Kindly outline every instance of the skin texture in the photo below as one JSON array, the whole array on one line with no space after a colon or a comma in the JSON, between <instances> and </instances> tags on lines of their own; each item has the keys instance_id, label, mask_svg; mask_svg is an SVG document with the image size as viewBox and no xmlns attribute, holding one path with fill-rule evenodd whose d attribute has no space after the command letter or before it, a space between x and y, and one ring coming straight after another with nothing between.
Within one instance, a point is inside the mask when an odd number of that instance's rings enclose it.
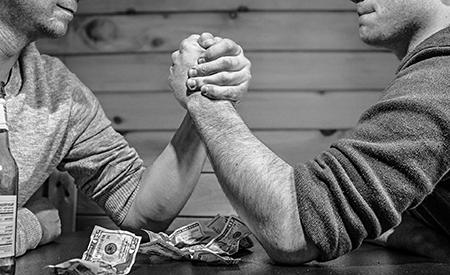
<instances>
[{"instance_id":1,"label":"skin texture","mask_svg":"<svg viewBox=\"0 0 450 275\"><path fill-rule=\"evenodd\" d=\"M293 169L271 151L252 134L229 102L218 100L210 100L206 97L196 94L180 97L175 94L180 102L184 102L205 144L222 188L233 206L261 243L269 255L275 262L285 264L301 264L317 258L318 250L304 234L297 207L295 195ZM356 3L359 16L359 30L362 40L369 44L392 50L398 58L402 58L419 43L434 33L448 26L450 12L447 1L435 0L368 0L362 1L352 0ZM413 219L405 218L402 224L385 237L385 244L423 255L435 257L442 260L448 260L446 243L434 232ZM174 56L174 65L183 67L183 55ZM433 249L437 249L437 253L429 253ZM414 228L410 232L404 228ZM189 73L193 78L197 76ZM409 241L413 238L414 242Z\"/></svg>"},{"instance_id":2,"label":"skin texture","mask_svg":"<svg viewBox=\"0 0 450 275\"><path fill-rule=\"evenodd\" d=\"M403 58L409 50L411 50L426 38L443 28L443 23L449 22L448 7L438 0L367 0L363 1L357 0L352 0L356 5L359 22L359 33L361 38L366 44L389 49L394 52L399 59Z\"/></svg>"},{"instance_id":3,"label":"skin texture","mask_svg":"<svg viewBox=\"0 0 450 275\"><path fill-rule=\"evenodd\" d=\"M271 257L278 263L295 264L312 260L317 254L317 250L313 244L305 238L297 209L292 167L279 158L252 135L229 101L219 100L210 100L206 96L196 93L187 96L183 93L174 93L178 100L186 106L205 144L222 188L239 215L247 224ZM182 42L185 50L172 55L173 63L172 73L186 74L191 64L184 64L190 55L198 51L196 45L186 46L192 41L188 39ZM235 43L225 38L223 42L231 53ZM244 58L241 65L249 71L249 61ZM249 80L250 73L239 82L235 82L239 85ZM201 39L199 44L207 44L208 38ZM212 58L205 55L206 59Z\"/></svg>"},{"instance_id":4,"label":"skin texture","mask_svg":"<svg viewBox=\"0 0 450 275\"><path fill-rule=\"evenodd\" d=\"M139 230L144 227L154 231L165 230L182 208L192 192L199 178L203 164L206 158L206 152L188 113L182 123L165 149L154 162L151 167L147 169L140 182L140 188L121 226L130 230ZM73 0L0 0L0 81L6 81L10 71L24 47L39 38L57 38L65 34L77 8L77 1ZM231 66L214 68L219 71L233 71L233 76L220 82L214 81L216 72L206 69L201 72L205 79L212 78L209 83L213 87L220 86L224 89L235 93L232 97L239 100L245 93L248 85L241 85L238 89L233 88L238 79L245 79L241 76L249 73L237 67L241 57L230 53L239 51L220 46L212 47L221 40L219 39L203 48L192 38L192 44L197 43L197 51L184 60L189 62L189 67L196 65L201 53L206 54L211 47L216 57L226 56L233 61ZM43 237L40 244L50 242L60 234L61 228L57 211L49 208L37 207L35 214L41 224L43 231ZM188 76L187 72L171 79L170 82L176 94L186 93L187 89L186 83ZM223 96L217 93L217 97L223 99L230 97L230 92Z\"/></svg>"}]
</instances>

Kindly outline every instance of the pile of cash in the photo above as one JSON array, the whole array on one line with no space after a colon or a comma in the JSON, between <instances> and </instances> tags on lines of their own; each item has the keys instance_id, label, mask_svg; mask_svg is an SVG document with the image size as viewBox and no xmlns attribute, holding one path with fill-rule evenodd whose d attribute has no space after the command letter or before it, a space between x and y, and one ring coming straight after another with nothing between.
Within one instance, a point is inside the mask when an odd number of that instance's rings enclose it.
<instances>
[{"instance_id":1,"label":"pile of cash","mask_svg":"<svg viewBox=\"0 0 450 275\"><path fill-rule=\"evenodd\" d=\"M241 248L246 249L250 248L254 245L249 237L251 233L244 223L234 216L227 217L218 215L205 226L198 222L195 222L177 229L170 235L163 233L155 233L150 231L144 230L148 235L149 241L140 245L139 249L139 253L146 255L151 263L156 263L173 260L182 260L199 261L213 264L230 265L239 263L240 259L230 257L238 252Z\"/></svg>"},{"instance_id":2,"label":"pile of cash","mask_svg":"<svg viewBox=\"0 0 450 275\"><path fill-rule=\"evenodd\" d=\"M241 259L230 257L242 249L247 249L253 247L253 242L249 237L251 233L244 223L234 216L227 217L218 215L205 225L195 222L179 228L169 235L161 232L157 233L143 229L144 233L149 240L141 244L141 237L129 232L121 230L109 230L96 225L91 235L89 244L81 259L73 259L57 265L46 266L58 275L69 274L80 274L124 275L129 273L135 261L137 253L143 254L151 263L157 263L169 261L198 261L210 264L231 265L239 263Z\"/></svg>"}]
</instances>

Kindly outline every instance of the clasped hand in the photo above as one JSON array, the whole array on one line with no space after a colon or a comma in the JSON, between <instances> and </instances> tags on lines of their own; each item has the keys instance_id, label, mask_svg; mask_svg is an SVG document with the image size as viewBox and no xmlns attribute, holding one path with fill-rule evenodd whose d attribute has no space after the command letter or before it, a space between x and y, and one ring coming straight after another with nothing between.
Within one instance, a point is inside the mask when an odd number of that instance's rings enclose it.
<instances>
[{"instance_id":1,"label":"clasped hand","mask_svg":"<svg viewBox=\"0 0 450 275\"><path fill-rule=\"evenodd\" d=\"M209 33L204 33L200 35L192 35L182 41L178 50L172 54L172 58L173 64L170 69L169 84L180 104L186 108L186 104L191 94L200 91L202 95L211 99L222 100L228 100L237 102L246 94L251 76L250 70L251 66L250 62L244 55L242 48L232 40L215 37Z\"/></svg>"}]
</instances>

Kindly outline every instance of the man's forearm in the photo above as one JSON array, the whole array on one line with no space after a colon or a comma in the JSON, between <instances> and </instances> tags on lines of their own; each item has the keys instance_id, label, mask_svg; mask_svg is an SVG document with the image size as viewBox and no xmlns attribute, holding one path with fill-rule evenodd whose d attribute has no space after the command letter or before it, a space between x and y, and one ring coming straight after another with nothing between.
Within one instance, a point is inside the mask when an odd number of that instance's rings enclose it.
<instances>
[{"instance_id":1,"label":"man's forearm","mask_svg":"<svg viewBox=\"0 0 450 275\"><path fill-rule=\"evenodd\" d=\"M207 148L216 173L223 189L228 198L238 213L248 225L261 242L269 254L276 260L287 262L303 262L308 261L315 257L311 247L307 245L300 221L297 206L293 175L293 168L277 156L256 138L251 133L229 101L212 101L198 94L193 94L187 104L188 109Z\"/></svg>"},{"instance_id":2,"label":"man's forearm","mask_svg":"<svg viewBox=\"0 0 450 275\"><path fill-rule=\"evenodd\" d=\"M206 152L193 123L188 114L170 142L164 150L147 170L143 176L140 183L140 188L133 204L122 226L135 229L146 228L158 231L165 230L168 226L181 210L190 196L199 179L204 162L206 158Z\"/></svg>"}]
</instances>

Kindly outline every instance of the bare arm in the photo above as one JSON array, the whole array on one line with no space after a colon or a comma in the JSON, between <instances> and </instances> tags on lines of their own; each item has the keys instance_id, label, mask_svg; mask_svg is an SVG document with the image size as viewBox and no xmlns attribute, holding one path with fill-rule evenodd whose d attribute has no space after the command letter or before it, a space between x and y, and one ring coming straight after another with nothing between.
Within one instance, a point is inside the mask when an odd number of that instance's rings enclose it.
<instances>
[{"instance_id":1,"label":"bare arm","mask_svg":"<svg viewBox=\"0 0 450 275\"><path fill-rule=\"evenodd\" d=\"M140 182L140 189L122 226L131 229L138 229L145 227L157 231L165 230L172 221L178 214L186 203L197 183L206 157L206 150L188 113L171 141L162 153L155 161L150 169L147 169ZM182 64L171 67L169 81L170 86L174 93L179 95L178 100L182 106L186 108L184 98L193 91L187 91L188 70L198 65L198 58L210 47L215 48L216 58L202 64L202 70L197 73L198 81L206 82L220 92L213 94L217 98L232 98L238 100L246 93L247 86L240 85L242 77L246 72L238 61L242 58L237 54L229 51L220 45L213 47L221 39L216 39L207 44L199 45L198 41L200 37L204 39L213 38L211 34L205 34L200 35L193 35L182 41L179 49L172 56L182 56ZM230 77L225 80L219 76L230 70ZM222 58L233 61L231 65L227 63L217 63ZM194 91L198 87L192 87Z\"/></svg>"},{"instance_id":2,"label":"bare arm","mask_svg":"<svg viewBox=\"0 0 450 275\"><path fill-rule=\"evenodd\" d=\"M251 133L230 103L225 101L212 101L198 94L194 94L187 100L187 107L207 148L216 173L223 189L233 206L262 244L269 256L278 263L293 264L308 262L316 258L318 253L317 249L304 235L297 206L294 183L293 168L277 156L255 137Z\"/></svg>"},{"instance_id":3,"label":"bare arm","mask_svg":"<svg viewBox=\"0 0 450 275\"><path fill-rule=\"evenodd\" d=\"M199 137L189 116L187 114L181 125L173 137L171 141L155 161L151 167L147 169L142 178L140 184L141 186L137 196L128 213L122 226L128 228L138 229L145 227L157 231L162 231L166 229L181 210L190 196L199 178L206 156L204 147Z\"/></svg>"}]
</instances>

